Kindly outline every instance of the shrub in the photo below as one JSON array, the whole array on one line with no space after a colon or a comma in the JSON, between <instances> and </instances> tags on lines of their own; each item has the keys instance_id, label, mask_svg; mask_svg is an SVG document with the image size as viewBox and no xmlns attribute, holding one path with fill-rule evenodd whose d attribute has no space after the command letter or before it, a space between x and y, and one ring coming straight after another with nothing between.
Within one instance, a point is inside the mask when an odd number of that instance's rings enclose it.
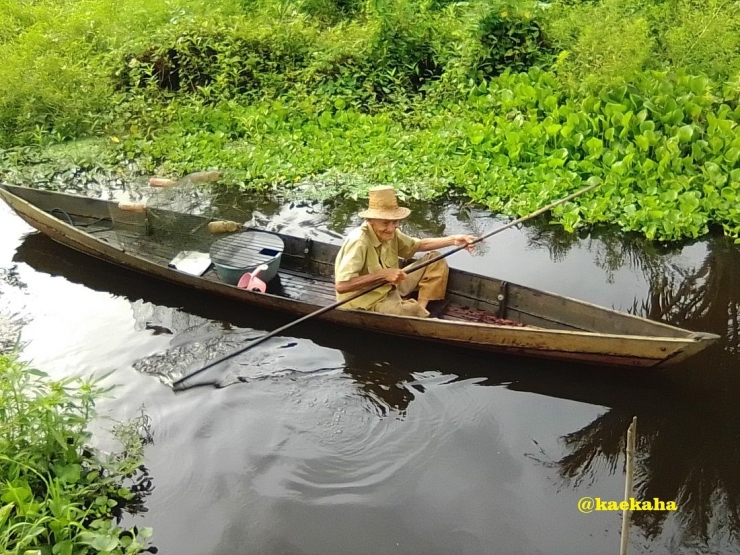
<instances>
[{"instance_id":1,"label":"shrub","mask_svg":"<svg viewBox=\"0 0 740 555\"><path fill-rule=\"evenodd\" d=\"M484 16L478 23L478 38L483 48L482 58L479 62L477 68L487 78L495 77L507 70L514 72L526 71L531 67L546 60L550 52L550 48L542 32L540 25L531 18L530 12L516 13L511 6L505 6L501 8L495 8Z\"/></svg>"},{"instance_id":2,"label":"shrub","mask_svg":"<svg viewBox=\"0 0 740 555\"><path fill-rule=\"evenodd\" d=\"M572 87L579 87L585 83L592 90L617 83L629 82L643 69L683 70L689 73L704 73L715 80L724 81L740 69L740 3L724 0L610 0L594 1L558 0L545 13L544 27L557 48L566 52L560 59L557 68L562 79Z\"/></svg>"},{"instance_id":3,"label":"shrub","mask_svg":"<svg viewBox=\"0 0 740 555\"><path fill-rule=\"evenodd\" d=\"M396 92L416 93L420 91L425 84L438 78L443 70L436 57L433 41L434 27L427 12L423 12L406 0L397 0L377 5L373 13L372 33L367 56L369 79L371 81L378 101L386 101Z\"/></svg>"},{"instance_id":4,"label":"shrub","mask_svg":"<svg viewBox=\"0 0 740 555\"><path fill-rule=\"evenodd\" d=\"M299 5L300 11L328 25L335 25L341 21L350 19L361 13L365 3L360 0L302 0Z\"/></svg>"},{"instance_id":5,"label":"shrub","mask_svg":"<svg viewBox=\"0 0 740 555\"><path fill-rule=\"evenodd\" d=\"M690 72L702 72L721 80L727 79L740 69L740 3L723 0L677 0L673 2L666 2L658 30L658 41L665 59L676 68L682 68Z\"/></svg>"},{"instance_id":6,"label":"shrub","mask_svg":"<svg viewBox=\"0 0 740 555\"><path fill-rule=\"evenodd\" d=\"M559 76L571 89L597 91L602 88L630 82L644 69L661 65L654 57L654 42L648 20L625 7L620 0L605 0L598 4L576 6L570 9L549 14L548 26L562 51L558 54L555 69Z\"/></svg>"},{"instance_id":7,"label":"shrub","mask_svg":"<svg viewBox=\"0 0 740 555\"><path fill-rule=\"evenodd\" d=\"M138 51L130 52L118 61L120 85L128 89L152 86L156 88L174 92L194 93L201 97L221 100L257 91L278 94L290 86L290 78L298 68L304 67L314 39L314 29L298 20L289 25L282 25L270 20L263 25L247 25L244 21L227 18L215 18L193 17L164 28L146 43L138 45Z\"/></svg>"}]
</instances>

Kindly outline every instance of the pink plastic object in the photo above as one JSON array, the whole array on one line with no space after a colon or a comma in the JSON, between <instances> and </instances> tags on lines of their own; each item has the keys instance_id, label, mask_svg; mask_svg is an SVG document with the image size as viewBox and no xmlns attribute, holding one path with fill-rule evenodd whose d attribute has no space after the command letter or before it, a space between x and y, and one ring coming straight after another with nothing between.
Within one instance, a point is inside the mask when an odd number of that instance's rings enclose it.
<instances>
[{"instance_id":1,"label":"pink plastic object","mask_svg":"<svg viewBox=\"0 0 740 555\"><path fill-rule=\"evenodd\" d=\"M240 279L237 285L237 287L249 290L250 291L256 291L264 293L266 290L266 284L257 277L260 272L268 269L268 265L262 264L255 269L252 273L245 273Z\"/></svg>"}]
</instances>

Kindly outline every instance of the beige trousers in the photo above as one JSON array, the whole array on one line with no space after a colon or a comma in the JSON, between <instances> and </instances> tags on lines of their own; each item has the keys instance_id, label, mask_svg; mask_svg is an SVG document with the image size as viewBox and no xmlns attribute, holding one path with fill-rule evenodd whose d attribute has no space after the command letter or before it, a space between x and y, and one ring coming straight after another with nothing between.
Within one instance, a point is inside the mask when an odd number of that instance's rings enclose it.
<instances>
[{"instance_id":1,"label":"beige trousers","mask_svg":"<svg viewBox=\"0 0 740 555\"><path fill-rule=\"evenodd\" d=\"M444 299L446 291L449 272L449 267L444 259L431 264L420 270L410 273L397 287L393 288L386 298L374 305L371 310L377 312L394 315L413 316L426 318L430 313L415 300L403 298L418 289L418 298L430 301ZM421 258L403 269L407 272L415 266L439 255L435 250L426 254Z\"/></svg>"}]
</instances>

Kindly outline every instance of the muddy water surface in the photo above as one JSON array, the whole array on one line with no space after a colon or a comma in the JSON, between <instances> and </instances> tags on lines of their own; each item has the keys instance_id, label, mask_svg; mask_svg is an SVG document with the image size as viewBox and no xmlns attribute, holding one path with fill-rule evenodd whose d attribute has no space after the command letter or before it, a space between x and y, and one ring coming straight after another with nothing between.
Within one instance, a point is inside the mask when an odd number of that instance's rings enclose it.
<instances>
[{"instance_id":1,"label":"muddy water surface","mask_svg":"<svg viewBox=\"0 0 740 555\"><path fill-rule=\"evenodd\" d=\"M4 206L0 206L0 310L5 340L18 329L27 345L23 355L56 377L113 372L104 382L119 386L99 405L103 414L118 419L134 416L142 405L151 417L154 443L147 448L147 463L155 485L146 514L130 517L133 522L154 527L160 554L183 554L512 553L594 554L618 552L621 515L613 512L581 514L576 505L582 496L620 499L623 494L623 437L632 415L638 416L638 497L679 501L677 513L639 513L633 521L630 553L738 553L740 496L738 325L740 259L737 248L715 239L664 252L608 236L567 237L539 227L509 230L492 239L473 256L461 252L449 258L452 265L723 336L715 348L665 373L580 368L471 353L374 336L312 323L253 349L205 377L203 386L174 394L167 381L289 320L283 316L208 298L100 263L60 246L33 231ZM231 216L277 230L336 242L355 223L353 205L324 207L274 202L239 203L227 198ZM485 213L457 207L417 206L405 231L426 236L461 232L482 233L502 223Z\"/></svg>"}]
</instances>

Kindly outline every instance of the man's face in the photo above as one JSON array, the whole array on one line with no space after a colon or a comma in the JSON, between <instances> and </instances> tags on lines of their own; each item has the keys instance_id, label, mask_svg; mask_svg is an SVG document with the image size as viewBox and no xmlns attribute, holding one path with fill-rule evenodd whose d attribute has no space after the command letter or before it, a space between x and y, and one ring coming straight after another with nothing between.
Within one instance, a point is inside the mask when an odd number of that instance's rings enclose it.
<instances>
[{"instance_id":1,"label":"man's face","mask_svg":"<svg viewBox=\"0 0 740 555\"><path fill-rule=\"evenodd\" d=\"M400 226L402 220L391 220L369 219L367 221L380 241L383 242L391 240L394 237L396 229Z\"/></svg>"}]
</instances>

